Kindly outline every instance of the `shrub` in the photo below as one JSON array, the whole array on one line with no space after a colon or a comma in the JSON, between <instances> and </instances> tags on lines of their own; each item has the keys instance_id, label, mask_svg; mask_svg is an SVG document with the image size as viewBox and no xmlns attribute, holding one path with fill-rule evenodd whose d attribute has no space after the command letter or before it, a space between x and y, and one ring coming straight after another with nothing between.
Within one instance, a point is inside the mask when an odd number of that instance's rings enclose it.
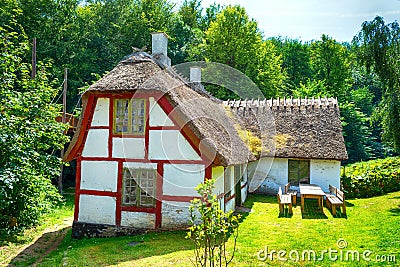
<instances>
[{"instance_id":1,"label":"shrub","mask_svg":"<svg viewBox=\"0 0 400 267\"><path fill-rule=\"evenodd\" d=\"M195 259L194 266L227 266L233 259L236 247L236 241L238 234L239 221L240 215L234 215L232 211L226 213L221 210L217 197L212 194L215 180L211 179L204 182L204 184L199 184L196 189L201 198L193 200L189 208L191 216L191 225L186 237L191 239L194 243L195 247ZM230 235L233 235L234 241L234 245L232 253L229 258L227 254L226 243Z\"/></svg>"},{"instance_id":2,"label":"shrub","mask_svg":"<svg viewBox=\"0 0 400 267\"><path fill-rule=\"evenodd\" d=\"M49 75L46 71L46 66L39 64L42 70L38 72L35 79L30 79L30 65L23 60L23 55L28 49L26 42L19 43L25 35L12 32L0 26L0 172L0 235L8 233L37 223L39 216L50 209L60 198L56 188L52 185L51 180L59 175L60 163L57 150L61 149L68 138L62 134L66 128L64 124L57 123L55 119L60 109L60 105L53 103L53 99L57 96L58 90L49 80Z\"/></svg>"},{"instance_id":3,"label":"shrub","mask_svg":"<svg viewBox=\"0 0 400 267\"><path fill-rule=\"evenodd\" d=\"M360 197L360 198L369 197L385 194L386 193L400 190L400 157L390 157L388 158L356 163L342 168L342 184L347 196L351 198Z\"/></svg>"}]
</instances>

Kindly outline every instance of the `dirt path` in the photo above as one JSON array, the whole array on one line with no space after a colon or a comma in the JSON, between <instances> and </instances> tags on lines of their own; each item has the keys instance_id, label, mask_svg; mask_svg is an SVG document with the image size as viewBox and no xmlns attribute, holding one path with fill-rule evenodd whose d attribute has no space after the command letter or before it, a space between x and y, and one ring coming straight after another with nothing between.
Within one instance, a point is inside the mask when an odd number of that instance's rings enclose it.
<instances>
[{"instance_id":1,"label":"dirt path","mask_svg":"<svg viewBox=\"0 0 400 267\"><path fill-rule=\"evenodd\" d=\"M7 266L13 266L18 265L18 262L23 262L29 259L35 258L36 260L32 266L36 266L38 264L50 253L57 248L60 243L61 243L72 224L73 218L72 217L64 219L63 223L59 225L55 225L51 228L45 229L41 235L40 235L34 240L29 244L25 246L18 250L13 259L9 258L10 262Z\"/></svg>"}]
</instances>

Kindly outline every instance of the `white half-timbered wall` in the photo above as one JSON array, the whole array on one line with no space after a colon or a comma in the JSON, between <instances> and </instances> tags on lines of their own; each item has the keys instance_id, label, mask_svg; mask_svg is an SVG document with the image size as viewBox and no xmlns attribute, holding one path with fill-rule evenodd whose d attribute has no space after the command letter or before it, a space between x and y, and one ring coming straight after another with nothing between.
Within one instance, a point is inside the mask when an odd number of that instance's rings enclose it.
<instances>
[{"instance_id":1,"label":"white half-timbered wall","mask_svg":"<svg viewBox=\"0 0 400 267\"><path fill-rule=\"evenodd\" d=\"M261 176L265 177L256 192L274 195L278 192L279 186L283 190L285 185L288 183L288 158L262 158L254 162L249 163L249 177L253 178L255 176ZM341 162L337 160L330 160L310 159L310 184L316 184L321 187L323 191L328 192L329 190L329 184L333 185L340 188L340 170Z\"/></svg>"},{"instance_id":2,"label":"white half-timbered wall","mask_svg":"<svg viewBox=\"0 0 400 267\"><path fill-rule=\"evenodd\" d=\"M157 163L143 163L146 155L146 137L112 137L110 142L109 137L112 118L109 117L112 112L109 98L98 98L82 152L82 159L80 169L80 189L84 192L100 192L99 194L87 193L81 193L79 199L78 221L82 222L115 225L118 211L116 197L108 196L104 192L117 193L118 173L118 162L123 158L130 162L123 162L123 167L136 168L146 168L157 169ZM184 226L188 225L189 219L189 200L181 201L172 201L172 197L182 197L182 199L188 199L199 196L194 188L204 181L206 165L194 163L202 161L201 157L185 138L178 129L174 128L174 123L154 99L149 97L149 115L148 126L157 128L153 130L150 128L148 136L148 159L154 162L163 161L163 173L162 194L166 199L162 201L161 212L162 217L161 225L166 228ZM143 228L155 228L156 213L126 211L122 210L120 214L120 226ZM221 197L224 203L224 182L230 183L230 189L235 191L233 166L226 167L219 166L212 168L212 176L216 181L214 192ZM235 208L235 198L222 205L225 210L231 210ZM242 191L243 202L247 193L246 187ZM169 163L164 161L178 161L179 163ZM229 173L228 177L224 177L224 171ZM107 145L111 143L111 151ZM161 128L168 125L166 129Z\"/></svg>"}]
</instances>

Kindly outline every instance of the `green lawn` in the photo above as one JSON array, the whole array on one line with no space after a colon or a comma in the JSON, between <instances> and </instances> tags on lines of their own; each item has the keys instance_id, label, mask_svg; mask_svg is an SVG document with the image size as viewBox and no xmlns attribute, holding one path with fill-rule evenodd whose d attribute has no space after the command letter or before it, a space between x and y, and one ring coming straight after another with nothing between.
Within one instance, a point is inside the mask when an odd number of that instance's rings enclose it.
<instances>
[{"instance_id":1,"label":"green lawn","mask_svg":"<svg viewBox=\"0 0 400 267\"><path fill-rule=\"evenodd\" d=\"M250 195L244 206L252 209L252 213L243 213L243 222L241 223L237 246L238 250L232 265L237 266L342 266L389 266L400 265L400 191L383 196L366 199L347 200L347 219L339 214L334 218L328 209L324 208L324 213L319 213L312 201L307 202L306 213L302 214L299 205L295 207L293 216L279 217L276 198L259 195ZM192 266L190 259L194 259L191 241L185 239L185 231L174 232L150 233L140 236L115 238L75 240L71 239L69 232L57 250L48 255L39 266ZM322 250L338 250L338 253L332 252L332 258L337 254L338 260L330 261L328 253L324 254L324 261L318 261L308 260L306 254L305 261L301 261L301 253L305 250L314 250L319 258ZM258 252L267 248L269 252L283 250L288 253L281 257L289 260L283 261L277 260L277 253L274 254L274 260L267 259L263 261L259 260L257 256ZM360 252L360 261L352 260L352 256L346 261L346 253L356 251ZM339 250L337 242L343 238L348 246ZM372 261L362 260L362 253L368 250L372 253L365 256ZM387 262L393 254L398 262ZM293 260L298 252L300 261L290 260L289 253ZM382 259L386 258L386 262L376 262L377 255ZM339 253L343 254L341 262ZM131 242L137 242L133 247ZM339 245L345 244L343 240Z\"/></svg>"},{"instance_id":2,"label":"green lawn","mask_svg":"<svg viewBox=\"0 0 400 267\"><path fill-rule=\"evenodd\" d=\"M32 241L39 246L35 246L38 249L44 250L48 249L47 244L52 235L57 236L57 232L53 229L59 229L71 224L70 222L73 215L73 211L74 207L73 202L74 197L70 189L67 194L64 195L64 202L62 203L52 212L43 216L40 221L39 225L33 228L27 229L20 233L7 236L0 236L0 266L7 266L10 262L14 265L19 266L29 266L45 251L29 251L29 245ZM17 254L22 257L23 263L14 263L16 259L14 259Z\"/></svg>"}]
</instances>

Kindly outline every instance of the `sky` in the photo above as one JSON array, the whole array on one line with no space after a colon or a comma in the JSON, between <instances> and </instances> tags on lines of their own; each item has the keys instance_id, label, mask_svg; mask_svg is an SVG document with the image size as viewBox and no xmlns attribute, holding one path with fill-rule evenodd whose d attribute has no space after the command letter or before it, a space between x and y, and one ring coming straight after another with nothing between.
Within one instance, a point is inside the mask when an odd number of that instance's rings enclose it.
<instances>
[{"instance_id":1,"label":"sky","mask_svg":"<svg viewBox=\"0 0 400 267\"><path fill-rule=\"evenodd\" d=\"M400 0L202 0L202 6L206 7L215 2L222 5L234 4L238 4L245 8L250 18L255 19L258 23L259 28L263 33L265 38L278 36L296 38L305 41L315 40L320 39L322 34L326 34L340 42L350 42L354 36L361 30L361 24L365 21L371 21L378 15L383 17L386 23L392 22L396 20L400 22ZM182 0L171 0L180 4Z\"/></svg>"}]
</instances>

